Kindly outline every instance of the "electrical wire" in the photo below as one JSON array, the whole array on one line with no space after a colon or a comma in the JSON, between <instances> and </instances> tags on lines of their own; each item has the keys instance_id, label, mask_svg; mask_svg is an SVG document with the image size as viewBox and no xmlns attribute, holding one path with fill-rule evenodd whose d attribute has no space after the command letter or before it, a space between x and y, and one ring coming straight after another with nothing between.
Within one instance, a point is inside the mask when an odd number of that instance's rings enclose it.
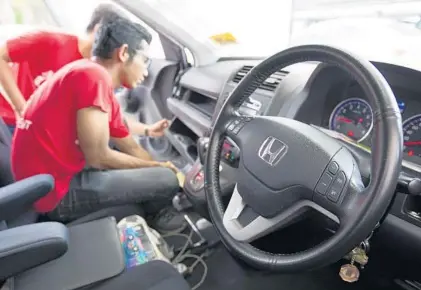
<instances>
[{"instance_id":1,"label":"electrical wire","mask_svg":"<svg viewBox=\"0 0 421 290\"><path fill-rule=\"evenodd\" d=\"M186 238L186 242L176 257L172 259L172 262L176 263L180 263L181 262L179 259L185 252L186 254L187 249L192 243L193 230L191 230L189 235L178 233L172 233L161 236L164 238L175 237L182 237Z\"/></svg>"},{"instance_id":2,"label":"electrical wire","mask_svg":"<svg viewBox=\"0 0 421 290\"><path fill-rule=\"evenodd\" d=\"M165 231L167 232L160 231L161 236L162 234L167 235L180 234L182 234L180 233L186 229L188 225L186 224L184 224L184 225L174 230L170 231Z\"/></svg>"},{"instance_id":3,"label":"electrical wire","mask_svg":"<svg viewBox=\"0 0 421 290\"><path fill-rule=\"evenodd\" d=\"M203 267L203 273L201 278L198 283L195 284L197 285L192 286L192 290L196 290L198 288L203 284L206 279L208 271L208 268L203 258L203 256L206 254L203 254L199 256L191 254L186 254L182 256L183 260L187 258L196 259L196 260L189 268L189 272L192 273L199 262L200 263L201 263Z\"/></svg>"},{"instance_id":4,"label":"electrical wire","mask_svg":"<svg viewBox=\"0 0 421 290\"><path fill-rule=\"evenodd\" d=\"M208 268L203 258L206 253L204 253L200 256L192 254L187 250L189 246L193 246L192 237L194 232L195 231L191 230L189 235L185 234L177 233L170 233L162 236L163 238L174 237L172 236L181 237L185 237L186 241L182 248L175 258L172 259L172 263L178 264L189 258L191 259L195 259L196 261L192 263L192 264L188 269L188 273L192 273L195 269L198 264L201 263L203 267L204 271L200 280L197 284L192 287L192 290L195 290L201 286L204 282L207 276Z\"/></svg>"}]
</instances>

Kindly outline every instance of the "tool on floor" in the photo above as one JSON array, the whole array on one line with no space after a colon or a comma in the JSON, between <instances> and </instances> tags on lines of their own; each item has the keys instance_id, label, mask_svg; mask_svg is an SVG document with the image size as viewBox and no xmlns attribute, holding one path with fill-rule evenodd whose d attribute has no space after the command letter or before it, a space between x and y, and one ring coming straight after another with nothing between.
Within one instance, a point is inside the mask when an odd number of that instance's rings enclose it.
<instances>
[{"instance_id":1,"label":"tool on floor","mask_svg":"<svg viewBox=\"0 0 421 290\"><path fill-rule=\"evenodd\" d=\"M185 213L184 218L187 222L196 235L201 239L193 245L193 247L197 247L202 245L206 243L207 241L203 236L199 230L187 214L186 215Z\"/></svg>"}]
</instances>

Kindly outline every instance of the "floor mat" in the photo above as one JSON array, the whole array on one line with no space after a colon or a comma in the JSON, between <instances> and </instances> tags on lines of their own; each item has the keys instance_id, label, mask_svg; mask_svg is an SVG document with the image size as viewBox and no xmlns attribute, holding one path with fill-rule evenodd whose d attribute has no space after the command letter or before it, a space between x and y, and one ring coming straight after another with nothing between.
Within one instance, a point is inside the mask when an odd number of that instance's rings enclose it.
<instances>
[{"instance_id":1,"label":"floor mat","mask_svg":"<svg viewBox=\"0 0 421 290\"><path fill-rule=\"evenodd\" d=\"M356 290L396 290L396 285L390 285L377 279L375 283L367 278L373 278L365 271L362 272L360 281L353 284L349 284L342 281L338 274L341 264L332 265L332 266L310 272L298 274L281 274L261 272L252 270L233 258L222 244L219 244L213 251L211 255L205 258L205 262L207 266L207 274L203 284L197 290L230 290L234 289L245 290L335 290L343 289ZM202 265L198 264L192 274L186 278L189 283L192 287L198 284L202 277L204 270ZM182 248L186 241L182 236L167 238L168 243L176 249ZM217 235L213 228L209 228L208 230L202 233L208 241L215 240ZM188 214L195 222L199 217L193 213ZM187 260L182 262L189 266L194 260ZM193 235L193 242L199 241L197 235ZM188 235L191 231L188 228L184 234ZM378 285L381 283L385 285Z\"/></svg>"},{"instance_id":2,"label":"floor mat","mask_svg":"<svg viewBox=\"0 0 421 290\"><path fill-rule=\"evenodd\" d=\"M392 287L388 287L376 285L364 279L364 274L363 272L361 280L353 284L348 284L343 282L338 275L339 267L334 266L315 271L302 274L280 274L264 273L256 271L246 270L231 256L223 246L219 246L212 255L205 260L208 267L208 273L205 282L197 289L202 290L230 290L234 289L251 290L324 290L330 289L335 290L341 289L360 290L389 290L396 289L396 286ZM201 278L203 270L199 265L195 272L187 279L190 285L195 285Z\"/></svg>"}]
</instances>

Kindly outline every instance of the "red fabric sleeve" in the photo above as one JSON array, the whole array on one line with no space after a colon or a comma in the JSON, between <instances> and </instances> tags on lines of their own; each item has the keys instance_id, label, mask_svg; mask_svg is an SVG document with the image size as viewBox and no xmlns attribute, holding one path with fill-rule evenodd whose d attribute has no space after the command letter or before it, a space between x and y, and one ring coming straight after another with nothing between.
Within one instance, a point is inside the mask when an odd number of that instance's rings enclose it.
<instances>
[{"instance_id":1,"label":"red fabric sleeve","mask_svg":"<svg viewBox=\"0 0 421 290\"><path fill-rule=\"evenodd\" d=\"M113 95L112 102L112 113L110 123L109 125L110 129L110 136L114 137L115 138L124 138L130 135L129 130L124 122L120 104L118 102L114 96Z\"/></svg>"},{"instance_id":2,"label":"red fabric sleeve","mask_svg":"<svg viewBox=\"0 0 421 290\"><path fill-rule=\"evenodd\" d=\"M105 75L96 69L86 68L87 69L74 72L67 80L69 89L73 90L73 96L75 100L77 110L90 107L97 107L103 111L110 114L111 112L112 89L110 82Z\"/></svg>"},{"instance_id":3,"label":"red fabric sleeve","mask_svg":"<svg viewBox=\"0 0 421 290\"><path fill-rule=\"evenodd\" d=\"M129 131L124 123L120 105L114 96L110 78L105 72L97 68L88 68L82 71L78 71L75 75L71 76L75 78L68 83L75 87L73 87L77 110L89 107L96 107L109 114L109 122L110 136L116 138L123 138L129 136Z\"/></svg>"},{"instance_id":4,"label":"red fabric sleeve","mask_svg":"<svg viewBox=\"0 0 421 290\"><path fill-rule=\"evenodd\" d=\"M6 46L8 51L9 56L12 62L21 63L30 60L37 60L42 56L49 46L54 45L54 34L47 32L42 32L38 31L25 34L15 38L10 39L6 42Z\"/></svg>"}]
</instances>

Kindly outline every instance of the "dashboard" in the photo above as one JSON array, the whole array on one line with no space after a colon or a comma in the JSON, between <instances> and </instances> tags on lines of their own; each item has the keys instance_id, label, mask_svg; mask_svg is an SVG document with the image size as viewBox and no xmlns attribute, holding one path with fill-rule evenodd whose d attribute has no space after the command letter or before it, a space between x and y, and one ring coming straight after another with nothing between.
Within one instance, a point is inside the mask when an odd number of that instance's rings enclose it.
<instances>
[{"instance_id":1,"label":"dashboard","mask_svg":"<svg viewBox=\"0 0 421 290\"><path fill-rule=\"evenodd\" d=\"M323 64L306 62L287 67L273 74L261 87L257 88L240 108L239 113L246 116L255 115L278 116L290 118L326 129L341 133L348 138L369 150L372 146L373 130L373 105L369 103L361 87L346 73L335 67ZM176 99L170 98L168 102L170 109L175 115L175 119L179 119L192 133L193 138L205 137L209 135L216 117L228 96L241 80L260 60L250 60L224 59L212 65L190 69L181 77L180 86L184 89L184 93ZM404 161L402 165L402 174L415 178L421 178L421 71L386 63L372 62L385 78L393 91L402 115L404 142ZM398 247L404 253L421 256L421 197L408 195L397 187L396 195L382 223L380 232L382 241L399 241L399 246L394 242L390 243L390 247L394 248ZM230 167L235 167L242 153L227 139L221 151L225 162Z\"/></svg>"}]
</instances>

